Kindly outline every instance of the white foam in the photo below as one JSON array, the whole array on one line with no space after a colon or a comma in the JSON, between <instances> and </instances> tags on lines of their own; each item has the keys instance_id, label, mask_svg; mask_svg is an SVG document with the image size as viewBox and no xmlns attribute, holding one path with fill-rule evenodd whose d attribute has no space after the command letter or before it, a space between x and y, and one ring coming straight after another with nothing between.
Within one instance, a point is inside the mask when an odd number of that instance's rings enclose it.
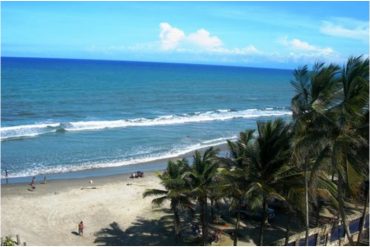
<instances>
[{"instance_id":1,"label":"white foam","mask_svg":"<svg viewBox=\"0 0 370 247\"><path fill-rule=\"evenodd\" d=\"M237 136L234 136L230 137L223 137L210 140L203 141L202 144L210 144L222 142L226 142L228 140L234 140L238 138Z\"/></svg>"},{"instance_id":2,"label":"white foam","mask_svg":"<svg viewBox=\"0 0 370 247\"><path fill-rule=\"evenodd\" d=\"M67 165L58 165L51 167L47 167L43 165L35 165L31 168L28 168L22 171L13 173L8 177L10 178L23 177L51 174L74 172L92 169L118 167L130 165L146 163L160 160L165 159L169 159L178 157L200 149L207 148L213 146L217 146L226 143L226 140L232 140L237 138L235 135L230 137L225 137L208 140L198 143L191 145L173 149L163 153L143 156L141 156L129 159L114 160L107 162L86 162L81 164Z\"/></svg>"},{"instance_id":3,"label":"white foam","mask_svg":"<svg viewBox=\"0 0 370 247\"><path fill-rule=\"evenodd\" d=\"M225 109L221 109L214 111L209 111L202 113L197 112L192 115L187 114L175 115L167 115L158 117L153 119L143 118L102 121L81 121L66 123L37 124L29 125L24 125L9 127L1 127L1 140L5 140L14 138L29 137L47 133L55 132L61 129L68 131L84 131L99 130L111 128L143 127L148 126L173 125L212 121L225 121L240 118L253 118L273 116L291 115L291 111L267 109L263 110L255 109L250 109L238 111L233 111Z\"/></svg>"},{"instance_id":4,"label":"white foam","mask_svg":"<svg viewBox=\"0 0 370 247\"><path fill-rule=\"evenodd\" d=\"M41 124L23 125L7 127L2 127L1 130L1 140L10 139L10 138L31 137L50 132L50 128L54 128L60 125L58 124L60 123L53 123L49 124Z\"/></svg>"}]
</instances>

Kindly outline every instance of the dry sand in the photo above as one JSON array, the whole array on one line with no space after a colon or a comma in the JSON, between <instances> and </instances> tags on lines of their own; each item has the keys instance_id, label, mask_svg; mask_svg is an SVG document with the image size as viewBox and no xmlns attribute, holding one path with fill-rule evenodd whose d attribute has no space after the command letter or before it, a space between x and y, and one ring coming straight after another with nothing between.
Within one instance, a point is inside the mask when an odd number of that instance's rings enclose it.
<instances>
[{"instance_id":1,"label":"dry sand","mask_svg":"<svg viewBox=\"0 0 370 247\"><path fill-rule=\"evenodd\" d=\"M162 188L156 172L146 172L144 178L130 179L128 174L92 178L48 181L47 185L36 183L36 189L31 192L28 184L1 185L1 237L12 235L14 240L16 235L20 235L21 243L25 242L29 245L173 245L176 241L173 233L172 218L168 209L170 204L167 202L159 208L153 208L151 202L154 197L143 198L142 194L147 189ZM82 220L85 226L84 236L78 236L78 223ZM222 151L226 150L227 144L216 146ZM177 158L188 157L194 153L190 152ZM94 184L88 183L92 179Z\"/></svg>"},{"instance_id":2,"label":"dry sand","mask_svg":"<svg viewBox=\"0 0 370 247\"><path fill-rule=\"evenodd\" d=\"M89 183L90 179L51 181L46 184L36 184L36 188L33 192L28 190L30 186L24 184L10 185L3 185L1 189L1 236L20 234L21 242L25 242L29 245L84 245L111 244L118 239L123 246L125 242L119 231L124 231L129 227L145 220L158 219L164 215L163 211L153 210L151 203L152 198L143 198L142 195L146 188L160 188L159 179L152 172L143 178L129 179L127 174L109 177L93 179L93 184ZM96 243L97 238L102 230L115 239L111 242L103 237L103 241ZM85 226L84 235L81 237L76 234L78 224L82 219Z\"/></svg>"}]
</instances>

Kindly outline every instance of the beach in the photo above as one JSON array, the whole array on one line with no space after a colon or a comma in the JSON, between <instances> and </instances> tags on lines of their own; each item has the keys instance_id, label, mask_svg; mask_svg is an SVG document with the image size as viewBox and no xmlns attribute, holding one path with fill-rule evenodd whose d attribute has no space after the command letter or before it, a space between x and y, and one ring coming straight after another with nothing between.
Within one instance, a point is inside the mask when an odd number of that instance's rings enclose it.
<instances>
[{"instance_id":1,"label":"beach","mask_svg":"<svg viewBox=\"0 0 370 247\"><path fill-rule=\"evenodd\" d=\"M123 231L141 221L157 219L164 215L163 211L153 209L151 203L152 198L143 198L142 193L149 188L160 188L159 180L154 173L145 173L144 178L130 179L128 174L99 178L92 178L92 185L89 178L83 179L51 181L46 184L36 183L35 191L30 191L30 185L24 184L2 185L1 192L1 222L2 236L10 235L14 237L18 233L22 243L25 242L29 245L97 245L100 238L99 231L112 228L112 226L117 227ZM82 219L85 227L83 236L77 236L78 224ZM123 240L116 236L118 241ZM122 246L126 243L119 242ZM114 237L109 241L115 241Z\"/></svg>"},{"instance_id":2,"label":"beach","mask_svg":"<svg viewBox=\"0 0 370 247\"><path fill-rule=\"evenodd\" d=\"M369 245L369 2L181 2L71 2L5 1L1 6L2 33L0 67L1 86L0 113L0 218L1 246L286 246Z\"/></svg>"}]
</instances>

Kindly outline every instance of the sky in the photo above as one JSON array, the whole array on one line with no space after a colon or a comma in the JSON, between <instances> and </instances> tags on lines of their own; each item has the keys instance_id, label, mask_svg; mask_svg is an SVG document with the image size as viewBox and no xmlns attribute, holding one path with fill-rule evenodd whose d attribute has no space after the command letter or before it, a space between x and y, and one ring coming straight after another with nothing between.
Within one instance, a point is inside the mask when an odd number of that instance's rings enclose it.
<instances>
[{"instance_id":1,"label":"sky","mask_svg":"<svg viewBox=\"0 0 370 247\"><path fill-rule=\"evenodd\" d=\"M280 68L293 68L306 64L312 64L319 61L324 62L344 63L348 57L363 55L368 58L369 50L369 2L349 2L1 2L1 56L96 59L168 62Z\"/></svg>"}]
</instances>

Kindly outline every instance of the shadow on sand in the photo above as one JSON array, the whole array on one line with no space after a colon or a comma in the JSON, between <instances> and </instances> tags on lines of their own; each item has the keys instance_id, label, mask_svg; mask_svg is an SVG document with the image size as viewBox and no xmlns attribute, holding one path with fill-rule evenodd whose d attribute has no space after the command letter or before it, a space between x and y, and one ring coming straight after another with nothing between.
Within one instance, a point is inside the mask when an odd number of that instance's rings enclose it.
<instances>
[{"instance_id":1,"label":"shadow on sand","mask_svg":"<svg viewBox=\"0 0 370 247\"><path fill-rule=\"evenodd\" d=\"M175 235L173 229L173 217L170 215L166 215L157 220L155 219L148 219L138 218L130 227L125 230L122 229L117 222L112 222L107 228L103 228L99 231L95 233L96 238L94 242L98 245L103 246L114 246L121 245L132 246L141 245L139 246L148 245L160 245L164 246L173 245L176 243L176 245L188 245L175 239Z\"/></svg>"},{"instance_id":2,"label":"shadow on sand","mask_svg":"<svg viewBox=\"0 0 370 247\"><path fill-rule=\"evenodd\" d=\"M119 245L130 246L162 245L160 246L183 245L197 245L196 241L187 240L187 242L177 240L173 228L173 217L169 210L161 209L157 211L162 211L166 214L158 219L146 219L138 217L132 225L125 230L121 228L117 222L113 222L107 227L95 233L96 238L94 243L101 246L115 246ZM286 223L290 222L290 236L303 228L297 220L288 220L288 218L292 216L283 214L278 216L271 225L267 225L264 232L264 244L268 244L281 238L284 238L286 234ZM257 244L259 237L259 230L260 222L251 220L241 220L245 223L244 227L240 227L238 239L246 243L252 241ZM233 234L233 230L227 231L231 238ZM233 221L225 221L231 225L233 225ZM183 224L183 228L189 228Z\"/></svg>"}]
</instances>

